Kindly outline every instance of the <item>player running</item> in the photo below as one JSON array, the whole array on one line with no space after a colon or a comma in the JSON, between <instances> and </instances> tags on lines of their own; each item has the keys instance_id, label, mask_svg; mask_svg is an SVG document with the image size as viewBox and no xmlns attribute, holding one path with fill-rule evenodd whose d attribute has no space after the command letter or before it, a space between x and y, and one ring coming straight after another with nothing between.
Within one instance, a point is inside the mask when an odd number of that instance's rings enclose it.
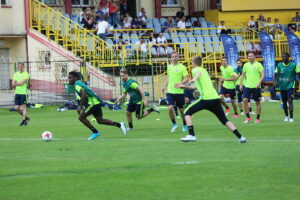
<instances>
[{"instance_id":1,"label":"player running","mask_svg":"<svg viewBox=\"0 0 300 200\"><path fill-rule=\"evenodd\" d=\"M74 71L73 71L69 73L69 82L70 84L75 86L75 90L76 92L80 97L81 102L77 110L77 111L79 115L79 120L88 128L92 131L92 133L88 140L93 140L100 135L100 131L99 131L91 124L87 118L88 116L92 114L95 118L98 123L113 126L115 126L121 129L124 135L126 135L126 131L125 124L124 122L118 123L107 119L103 119L101 106L102 102L102 100L88 87L81 81L80 80L80 76L78 72Z\"/></svg>"},{"instance_id":2,"label":"player running","mask_svg":"<svg viewBox=\"0 0 300 200\"><path fill-rule=\"evenodd\" d=\"M222 76L222 78L220 78L220 82L221 86L220 95L222 105L226 108L225 115L226 113L226 117L229 114L230 108L226 102L225 102L224 98L226 94L229 94L230 96L231 103L233 107L234 111L234 116L232 117L236 118L238 117L237 108L237 106L235 102L235 95L236 97L235 86L236 74L232 66L228 65L228 61L227 58L222 58L221 63L222 61L222 64L220 68Z\"/></svg>"},{"instance_id":3,"label":"player running","mask_svg":"<svg viewBox=\"0 0 300 200\"><path fill-rule=\"evenodd\" d=\"M192 63L192 74L193 78L190 83L195 83L195 86L186 86L182 84L176 84L176 88L188 88L192 89L196 87L200 93L201 97L189 105L184 111L189 133L189 134L180 140L184 142L195 141L197 140L194 131L192 120L192 115L197 112L205 109L215 114L222 124L226 126L239 140L240 143L246 143L246 138L242 136L232 122L227 119L221 105L220 98L215 88L214 87L210 77L206 69L203 68L202 63L202 58L198 56L193 58Z\"/></svg>"},{"instance_id":4,"label":"player running","mask_svg":"<svg viewBox=\"0 0 300 200\"><path fill-rule=\"evenodd\" d=\"M168 108L169 116L172 122L172 127L170 131L170 132L174 132L177 130L178 126L176 122L174 111L174 105L178 106L183 122L183 126L182 130L183 132L187 131L187 128L184 116L184 106L185 102L184 95L184 90L180 88L175 88L175 84L181 83L183 84L187 82L188 80L188 73L186 67L178 62L179 56L177 52L172 52L171 55L171 64L167 66L167 71L168 79L164 88L162 88L162 92L165 93L167 87L167 95L166 93L168 104Z\"/></svg>"},{"instance_id":5,"label":"player running","mask_svg":"<svg viewBox=\"0 0 300 200\"><path fill-rule=\"evenodd\" d=\"M275 73L274 86L280 91L282 99L284 112L285 114L284 122L294 122L293 115L293 97L295 89L296 73L300 78L300 69L298 65L294 62L290 62L289 59L290 55L287 53L283 53L282 56L282 62L280 62L275 70ZM291 115L288 115L288 106L289 108L289 114Z\"/></svg>"},{"instance_id":6,"label":"player running","mask_svg":"<svg viewBox=\"0 0 300 200\"><path fill-rule=\"evenodd\" d=\"M123 89L123 93L122 94L115 102L115 103L119 103L120 100L126 97L127 93L128 93L130 97L129 102L127 109L126 115L128 122L129 128L126 129L128 130L132 130L133 128L132 112L135 112L137 120L144 118L154 111L158 113L160 112L159 108L157 108L154 104L153 107L144 112L144 109L148 104L147 100L144 95L144 91L142 87L134 80L129 77L128 70L126 69L121 69L120 72L120 76L122 80Z\"/></svg>"},{"instance_id":7,"label":"player running","mask_svg":"<svg viewBox=\"0 0 300 200\"><path fill-rule=\"evenodd\" d=\"M30 87L30 75L25 71L24 70L24 63L18 63L18 71L14 73L13 77L12 86L14 89L15 87L15 108L18 113L22 116L22 120L20 124L20 126L27 126L30 119L28 116L27 107L27 97L28 91L27 91Z\"/></svg>"},{"instance_id":8,"label":"player running","mask_svg":"<svg viewBox=\"0 0 300 200\"><path fill-rule=\"evenodd\" d=\"M248 102L250 102L251 95L256 103L257 115L255 122L256 123L260 123L261 105L260 99L261 97L261 84L264 79L265 75L264 74L264 69L261 63L260 63L255 60L255 56L253 52L249 52L251 53L248 53L248 58L249 62L245 63L243 68L243 72L240 78L240 90L243 91L243 95L244 107L246 114L246 119L243 123L247 123L251 120L249 111L249 107ZM243 81L245 77L246 79L245 87L243 87Z\"/></svg>"},{"instance_id":9,"label":"player running","mask_svg":"<svg viewBox=\"0 0 300 200\"><path fill-rule=\"evenodd\" d=\"M242 104L243 100L243 91L240 90L240 76L242 75L243 69L243 62L241 60L237 60L237 68L235 70L236 75L237 73L237 78L235 82L236 86L236 90L238 99L238 106L240 110L240 114L243 115L244 115L243 106ZM248 107L249 105L249 110L250 114L254 114L256 113L252 111L251 103L249 100ZM246 78L244 78L243 83L243 88L245 86Z\"/></svg>"}]
</instances>

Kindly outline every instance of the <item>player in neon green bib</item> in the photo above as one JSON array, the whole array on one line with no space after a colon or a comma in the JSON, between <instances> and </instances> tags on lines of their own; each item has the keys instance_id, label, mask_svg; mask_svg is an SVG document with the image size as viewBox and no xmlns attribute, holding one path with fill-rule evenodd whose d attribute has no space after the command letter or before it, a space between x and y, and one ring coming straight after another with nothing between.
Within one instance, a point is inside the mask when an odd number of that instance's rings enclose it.
<instances>
[{"instance_id":1,"label":"player in neon green bib","mask_svg":"<svg viewBox=\"0 0 300 200\"><path fill-rule=\"evenodd\" d=\"M293 103L293 98L295 87L296 75L297 73L300 78L300 69L298 65L294 62L290 62L289 59L290 55L287 53L283 53L282 58L282 62L278 64L276 70L275 68L275 73L274 86L280 91L282 99L285 116L284 121L287 122L294 122L293 115L294 106ZM288 114L288 106L289 107L290 117Z\"/></svg>"},{"instance_id":2,"label":"player in neon green bib","mask_svg":"<svg viewBox=\"0 0 300 200\"><path fill-rule=\"evenodd\" d=\"M175 104L178 107L183 121L183 126L182 130L183 132L187 131L187 128L184 117L184 106L185 102L184 95L184 89L179 88L175 88L175 84L182 83L186 83L188 80L188 73L186 67L178 62L179 56L177 52L172 52L171 55L171 64L167 66L167 71L168 79L164 88L161 89L164 94L167 88L167 93L166 93L168 104L168 110L170 119L172 122L172 127L170 131L170 132L174 132L176 131L178 127L175 119L174 108Z\"/></svg>"},{"instance_id":3,"label":"player in neon green bib","mask_svg":"<svg viewBox=\"0 0 300 200\"><path fill-rule=\"evenodd\" d=\"M158 108L154 105L153 106L153 107L144 112L144 108L148 105L148 101L145 97L143 88L134 80L129 77L129 74L127 69L121 69L120 73L121 81L122 79L123 90L122 95L117 99L115 103L119 103L120 100L126 97L128 92L130 97L128 106L127 107L126 117L127 117L129 128L127 128L128 131L133 129L132 111L133 112L135 112L137 120L144 118L154 111L158 113L160 112Z\"/></svg>"},{"instance_id":4,"label":"player in neon green bib","mask_svg":"<svg viewBox=\"0 0 300 200\"><path fill-rule=\"evenodd\" d=\"M226 117L229 114L230 108L226 102L225 102L224 98L226 94L229 94L230 96L231 103L234 110L234 116L232 117L236 118L238 117L237 108L237 106L235 102L235 95L236 97L235 86L236 74L232 66L228 65L228 61L227 58L222 58L221 62L222 64L220 68L222 76L222 78L220 78L220 82L221 86L220 95L222 105L226 108L225 115L226 113Z\"/></svg>"},{"instance_id":5,"label":"player in neon green bib","mask_svg":"<svg viewBox=\"0 0 300 200\"><path fill-rule=\"evenodd\" d=\"M249 52L251 53L248 53L248 58L249 62L245 63L243 68L243 72L240 78L240 90L243 91L243 95L244 107L246 114L246 119L243 123L247 123L251 120L249 111L248 102L250 101L250 97L254 97L253 98L256 104L257 112L256 111L257 116L255 122L256 123L260 123L261 105L260 99L261 97L261 84L264 79L265 75L264 74L264 69L261 63L260 63L255 60L255 56L253 52ZM243 81L245 77L246 79L245 87L243 87Z\"/></svg>"},{"instance_id":6,"label":"player in neon green bib","mask_svg":"<svg viewBox=\"0 0 300 200\"><path fill-rule=\"evenodd\" d=\"M27 126L30 119L28 116L27 107L27 103L28 88L30 88L30 75L25 71L24 70L24 63L18 63L18 70L20 71L15 72L13 76L12 87L15 88L15 108L16 110L22 117L23 118L21 124L20 122L20 126Z\"/></svg>"},{"instance_id":7,"label":"player in neon green bib","mask_svg":"<svg viewBox=\"0 0 300 200\"><path fill-rule=\"evenodd\" d=\"M238 138L240 143L246 143L246 138L242 136L232 122L228 120L222 108L219 95L214 87L210 77L206 69L202 65L202 58L198 56L193 58L192 63L192 74L193 78L190 82L195 84L195 86L187 86L183 84L176 84L176 88L182 88L193 89L197 88L200 93L201 97L189 105L185 110L185 117L188 128L189 133L190 134L180 140L184 142L196 141L192 119L192 115L197 112L203 110L207 110L215 114L219 121L231 131L232 131L234 135Z\"/></svg>"}]
</instances>

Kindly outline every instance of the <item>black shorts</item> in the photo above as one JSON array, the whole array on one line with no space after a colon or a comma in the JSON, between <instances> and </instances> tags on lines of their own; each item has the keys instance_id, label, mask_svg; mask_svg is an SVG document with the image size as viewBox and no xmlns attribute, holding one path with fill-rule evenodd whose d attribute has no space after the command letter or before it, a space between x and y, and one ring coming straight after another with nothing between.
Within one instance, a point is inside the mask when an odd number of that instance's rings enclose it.
<instances>
[{"instance_id":1,"label":"black shorts","mask_svg":"<svg viewBox=\"0 0 300 200\"><path fill-rule=\"evenodd\" d=\"M259 102L261 98L261 89L259 88L250 88L244 87L243 92L243 98L247 98L249 101L251 97L255 100L253 101Z\"/></svg>"},{"instance_id":2,"label":"black shorts","mask_svg":"<svg viewBox=\"0 0 300 200\"><path fill-rule=\"evenodd\" d=\"M240 104L243 100L243 93L240 89L240 86L238 85L236 85L236 89L238 100L238 101Z\"/></svg>"},{"instance_id":3,"label":"black shorts","mask_svg":"<svg viewBox=\"0 0 300 200\"><path fill-rule=\"evenodd\" d=\"M287 101L288 99L292 99L293 101L294 95L294 88L291 88L287 90L281 90L280 92L282 100L283 101Z\"/></svg>"},{"instance_id":4,"label":"black shorts","mask_svg":"<svg viewBox=\"0 0 300 200\"><path fill-rule=\"evenodd\" d=\"M136 103L129 103L127 109L127 111L133 113L131 112L135 112L136 117L139 118L143 116L144 110L145 107L143 103L138 104Z\"/></svg>"},{"instance_id":5,"label":"black shorts","mask_svg":"<svg viewBox=\"0 0 300 200\"><path fill-rule=\"evenodd\" d=\"M224 97L227 93L228 95L229 93L230 99L235 99L236 94L235 89L228 89L224 87L221 87L220 94L224 95Z\"/></svg>"},{"instance_id":6,"label":"black shorts","mask_svg":"<svg viewBox=\"0 0 300 200\"><path fill-rule=\"evenodd\" d=\"M184 110L184 114L187 115L192 115L197 112L203 110L207 110L215 114L219 120L222 124L226 124L228 121L227 117L226 117L220 101L220 99L206 100L202 100L198 99L192 103Z\"/></svg>"},{"instance_id":7,"label":"black shorts","mask_svg":"<svg viewBox=\"0 0 300 200\"><path fill-rule=\"evenodd\" d=\"M15 96L14 103L15 101L15 105L23 105L27 104L27 95L25 94L16 94Z\"/></svg>"},{"instance_id":8,"label":"black shorts","mask_svg":"<svg viewBox=\"0 0 300 200\"><path fill-rule=\"evenodd\" d=\"M179 107L179 108L183 108L185 104L185 101L184 94L174 94L168 93L166 94L167 96L168 106L173 105L173 106L175 105Z\"/></svg>"},{"instance_id":9,"label":"black shorts","mask_svg":"<svg viewBox=\"0 0 300 200\"><path fill-rule=\"evenodd\" d=\"M102 103L91 106L90 105L84 109L87 115L87 116L92 115L95 117L102 117L102 111L101 104Z\"/></svg>"}]
</instances>

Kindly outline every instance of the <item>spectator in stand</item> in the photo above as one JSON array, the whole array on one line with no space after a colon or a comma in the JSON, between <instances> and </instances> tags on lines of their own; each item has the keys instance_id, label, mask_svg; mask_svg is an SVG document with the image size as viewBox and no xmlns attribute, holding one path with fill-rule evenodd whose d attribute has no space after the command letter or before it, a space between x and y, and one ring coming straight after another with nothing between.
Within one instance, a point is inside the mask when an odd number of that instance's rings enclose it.
<instances>
[{"instance_id":1,"label":"spectator in stand","mask_svg":"<svg viewBox=\"0 0 300 200\"><path fill-rule=\"evenodd\" d=\"M123 24L124 22L123 28L126 29L131 29L131 23L128 18L127 15L124 19Z\"/></svg>"},{"instance_id":2,"label":"spectator in stand","mask_svg":"<svg viewBox=\"0 0 300 200\"><path fill-rule=\"evenodd\" d=\"M142 25L145 25L146 23L147 16L146 12L144 8L141 8L141 10L138 14L139 21L140 21Z\"/></svg>"},{"instance_id":3,"label":"spectator in stand","mask_svg":"<svg viewBox=\"0 0 300 200\"><path fill-rule=\"evenodd\" d=\"M116 45L117 45L117 49L120 50L122 50L122 45L125 45L125 42L124 42L122 37L120 37L119 40Z\"/></svg>"},{"instance_id":4,"label":"spectator in stand","mask_svg":"<svg viewBox=\"0 0 300 200\"><path fill-rule=\"evenodd\" d=\"M178 22L177 27L179 29L186 29L186 18L184 15L181 20Z\"/></svg>"},{"instance_id":5,"label":"spectator in stand","mask_svg":"<svg viewBox=\"0 0 300 200\"><path fill-rule=\"evenodd\" d=\"M102 18L101 17L96 28L98 29L97 34L101 39L106 40L106 36L108 29L109 25L107 21Z\"/></svg>"},{"instance_id":6,"label":"spectator in stand","mask_svg":"<svg viewBox=\"0 0 300 200\"><path fill-rule=\"evenodd\" d=\"M184 7L181 7L181 10L176 13L176 21L178 21L182 19L182 17L186 16L185 15L184 13L185 9Z\"/></svg>"},{"instance_id":7,"label":"spectator in stand","mask_svg":"<svg viewBox=\"0 0 300 200\"><path fill-rule=\"evenodd\" d=\"M154 47L158 52L159 54L159 49L157 45L157 40L154 34L155 33L151 33L149 39L149 43L153 49Z\"/></svg>"},{"instance_id":8,"label":"spectator in stand","mask_svg":"<svg viewBox=\"0 0 300 200\"><path fill-rule=\"evenodd\" d=\"M289 25L288 23L288 28L286 28L290 31L291 31L290 28L294 30L295 32L297 29L297 23L296 18L295 16L292 20L292 21Z\"/></svg>"},{"instance_id":9,"label":"spectator in stand","mask_svg":"<svg viewBox=\"0 0 300 200\"><path fill-rule=\"evenodd\" d=\"M88 20L86 24L84 25L84 29L91 30L95 29L94 28L94 21L93 17L90 17L86 20Z\"/></svg>"},{"instance_id":10,"label":"spectator in stand","mask_svg":"<svg viewBox=\"0 0 300 200\"><path fill-rule=\"evenodd\" d=\"M263 30L265 29L265 24L266 20L263 14L260 14L257 20L258 22L258 29Z\"/></svg>"},{"instance_id":11,"label":"spectator in stand","mask_svg":"<svg viewBox=\"0 0 300 200\"><path fill-rule=\"evenodd\" d=\"M254 16L252 16L251 15L250 20L248 23L248 28L253 30L257 30L257 23L254 18Z\"/></svg>"},{"instance_id":12,"label":"spectator in stand","mask_svg":"<svg viewBox=\"0 0 300 200\"><path fill-rule=\"evenodd\" d=\"M128 11L128 7L127 0L122 0L120 4L120 17L123 19L125 15Z\"/></svg>"},{"instance_id":13,"label":"spectator in stand","mask_svg":"<svg viewBox=\"0 0 300 200\"><path fill-rule=\"evenodd\" d=\"M145 40L146 39L142 38L136 42L136 45L139 45L137 47L139 52L143 53L143 54L147 53L147 46L145 42Z\"/></svg>"},{"instance_id":14,"label":"spectator in stand","mask_svg":"<svg viewBox=\"0 0 300 200\"><path fill-rule=\"evenodd\" d=\"M275 21L274 25L274 29L278 31L278 30L283 31L284 31L284 28L282 24L279 24L279 19L277 18L275 18L274 23Z\"/></svg>"},{"instance_id":15,"label":"spectator in stand","mask_svg":"<svg viewBox=\"0 0 300 200\"><path fill-rule=\"evenodd\" d=\"M88 16L87 9L85 6L80 13L79 23L85 25L86 25L88 20L87 21Z\"/></svg>"},{"instance_id":16,"label":"spectator in stand","mask_svg":"<svg viewBox=\"0 0 300 200\"><path fill-rule=\"evenodd\" d=\"M295 15L296 21L296 22L300 22L300 16L299 12L296 12L296 17Z\"/></svg>"},{"instance_id":17,"label":"spectator in stand","mask_svg":"<svg viewBox=\"0 0 300 200\"><path fill-rule=\"evenodd\" d=\"M156 40L157 40L157 44L160 46L162 46L166 51L167 49L167 41L165 37L164 37L162 32L160 32L159 35ZM164 52L162 55L164 56ZM159 53L160 55L160 52Z\"/></svg>"},{"instance_id":18,"label":"spectator in stand","mask_svg":"<svg viewBox=\"0 0 300 200\"><path fill-rule=\"evenodd\" d=\"M126 16L128 18L128 22L131 24L133 19L130 15L129 11L128 13L127 11Z\"/></svg>"},{"instance_id":19,"label":"spectator in stand","mask_svg":"<svg viewBox=\"0 0 300 200\"><path fill-rule=\"evenodd\" d=\"M300 39L300 24L297 28L297 30L294 34Z\"/></svg>"},{"instance_id":20,"label":"spectator in stand","mask_svg":"<svg viewBox=\"0 0 300 200\"><path fill-rule=\"evenodd\" d=\"M118 10L117 6L116 5L113 1L114 0L108 0L109 16L109 20L110 24L114 25L115 23L116 18L116 14Z\"/></svg>"},{"instance_id":21,"label":"spectator in stand","mask_svg":"<svg viewBox=\"0 0 300 200\"><path fill-rule=\"evenodd\" d=\"M88 12L88 17L93 17L93 19L96 15L94 14L96 14L95 7L91 7L89 13Z\"/></svg>"},{"instance_id":22,"label":"spectator in stand","mask_svg":"<svg viewBox=\"0 0 300 200\"><path fill-rule=\"evenodd\" d=\"M134 17L132 22L131 25L133 29L141 29L142 28L142 24L141 23L138 19L139 18Z\"/></svg>"},{"instance_id":23,"label":"spectator in stand","mask_svg":"<svg viewBox=\"0 0 300 200\"><path fill-rule=\"evenodd\" d=\"M273 36L274 34L274 24L272 22L271 17L268 17L266 23L265 24L266 32L271 35Z\"/></svg>"},{"instance_id":24,"label":"spectator in stand","mask_svg":"<svg viewBox=\"0 0 300 200\"><path fill-rule=\"evenodd\" d=\"M100 7L101 5L101 10L104 14L103 15L105 16L102 16L108 18L109 16L109 11L108 2L106 0L102 0L99 4Z\"/></svg>"},{"instance_id":25,"label":"spectator in stand","mask_svg":"<svg viewBox=\"0 0 300 200\"><path fill-rule=\"evenodd\" d=\"M99 18L104 18L104 12L102 11L102 7L100 4L97 8L97 11L95 13L96 18L96 22L100 21L99 20Z\"/></svg>"},{"instance_id":26,"label":"spectator in stand","mask_svg":"<svg viewBox=\"0 0 300 200\"><path fill-rule=\"evenodd\" d=\"M172 18L170 17L168 17L166 21L163 23L162 28L162 32L166 32L171 33L173 32L172 23Z\"/></svg>"},{"instance_id":27,"label":"spectator in stand","mask_svg":"<svg viewBox=\"0 0 300 200\"><path fill-rule=\"evenodd\" d=\"M223 21L221 21L219 26L217 28L217 33L218 35L222 34L226 34L230 32L226 29L225 24L225 22Z\"/></svg>"},{"instance_id":28,"label":"spectator in stand","mask_svg":"<svg viewBox=\"0 0 300 200\"><path fill-rule=\"evenodd\" d=\"M260 14L257 20L258 21L266 22L266 20L263 14Z\"/></svg>"}]
</instances>

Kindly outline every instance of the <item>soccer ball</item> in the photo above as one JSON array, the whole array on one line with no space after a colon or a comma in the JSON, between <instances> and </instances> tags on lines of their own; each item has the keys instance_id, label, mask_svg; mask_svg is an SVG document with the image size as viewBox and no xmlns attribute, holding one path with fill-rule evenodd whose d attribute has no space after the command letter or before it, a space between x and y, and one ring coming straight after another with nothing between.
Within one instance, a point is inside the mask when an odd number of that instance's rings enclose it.
<instances>
[{"instance_id":1,"label":"soccer ball","mask_svg":"<svg viewBox=\"0 0 300 200\"><path fill-rule=\"evenodd\" d=\"M45 141L51 141L52 139L52 133L49 131L44 131L42 134L42 140Z\"/></svg>"}]
</instances>

